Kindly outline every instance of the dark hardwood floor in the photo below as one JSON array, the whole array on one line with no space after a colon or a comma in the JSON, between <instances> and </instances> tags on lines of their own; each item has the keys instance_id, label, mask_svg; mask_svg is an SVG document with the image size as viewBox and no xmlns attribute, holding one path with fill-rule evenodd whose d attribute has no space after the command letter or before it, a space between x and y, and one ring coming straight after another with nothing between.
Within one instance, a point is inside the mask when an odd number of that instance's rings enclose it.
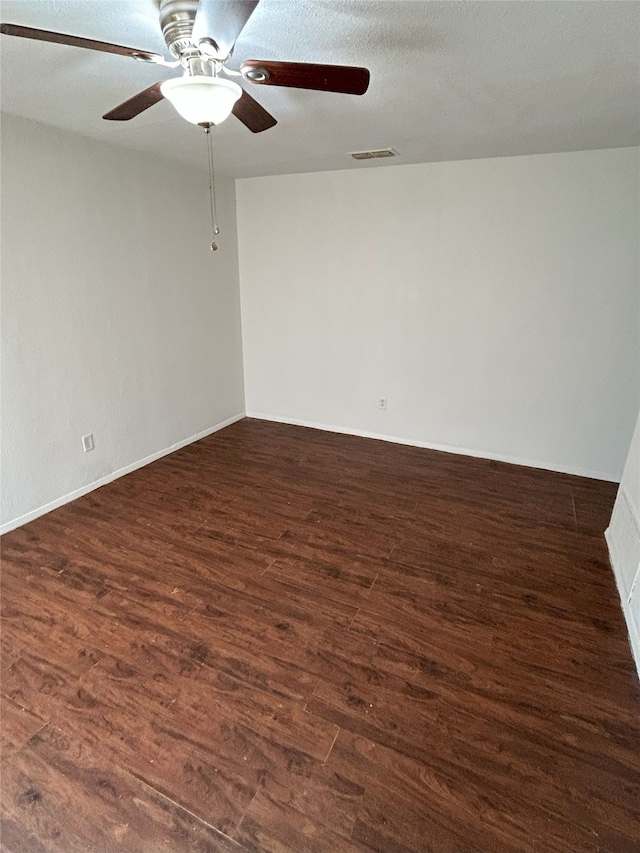
<instances>
[{"instance_id":1,"label":"dark hardwood floor","mask_svg":"<svg viewBox=\"0 0 640 853\"><path fill-rule=\"evenodd\" d=\"M640 691L603 537L617 488L610 483L272 423L244 420L2 537L2 848L8 852L232 851L475 853L640 851Z\"/></svg>"}]
</instances>

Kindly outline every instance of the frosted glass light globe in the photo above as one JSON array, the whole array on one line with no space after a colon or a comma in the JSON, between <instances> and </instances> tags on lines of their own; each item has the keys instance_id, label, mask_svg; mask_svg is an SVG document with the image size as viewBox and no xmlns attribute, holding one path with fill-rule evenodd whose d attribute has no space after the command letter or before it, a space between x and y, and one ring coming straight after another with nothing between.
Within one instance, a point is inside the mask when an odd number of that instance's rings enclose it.
<instances>
[{"instance_id":1,"label":"frosted glass light globe","mask_svg":"<svg viewBox=\"0 0 640 853\"><path fill-rule=\"evenodd\" d=\"M199 125L206 124L217 125L226 119L230 114L236 101L241 97L242 90L239 85L231 81L215 77L197 76L187 76L179 78L174 78L164 81L160 88L163 96L169 100L181 116L191 123Z\"/></svg>"}]
</instances>

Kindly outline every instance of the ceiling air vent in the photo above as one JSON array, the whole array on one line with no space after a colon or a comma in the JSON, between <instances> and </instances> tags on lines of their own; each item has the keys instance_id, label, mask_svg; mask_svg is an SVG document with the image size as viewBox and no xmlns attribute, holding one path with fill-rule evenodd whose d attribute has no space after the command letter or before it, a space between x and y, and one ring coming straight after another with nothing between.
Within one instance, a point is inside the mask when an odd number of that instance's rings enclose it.
<instances>
[{"instance_id":1,"label":"ceiling air vent","mask_svg":"<svg viewBox=\"0 0 640 853\"><path fill-rule=\"evenodd\" d=\"M351 154L352 157L357 160L364 160L393 157L397 155L397 151L390 149L383 149L370 151L356 152Z\"/></svg>"}]
</instances>

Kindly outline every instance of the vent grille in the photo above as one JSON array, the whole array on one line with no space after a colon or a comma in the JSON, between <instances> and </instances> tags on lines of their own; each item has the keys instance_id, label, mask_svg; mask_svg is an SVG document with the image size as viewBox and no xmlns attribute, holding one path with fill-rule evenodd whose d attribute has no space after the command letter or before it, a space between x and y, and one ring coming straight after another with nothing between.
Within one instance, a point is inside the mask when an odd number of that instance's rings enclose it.
<instances>
[{"instance_id":1,"label":"vent grille","mask_svg":"<svg viewBox=\"0 0 640 853\"><path fill-rule=\"evenodd\" d=\"M350 155L357 160L364 160L393 157L397 155L396 151L390 148L388 149L384 149L369 151L355 152Z\"/></svg>"}]
</instances>

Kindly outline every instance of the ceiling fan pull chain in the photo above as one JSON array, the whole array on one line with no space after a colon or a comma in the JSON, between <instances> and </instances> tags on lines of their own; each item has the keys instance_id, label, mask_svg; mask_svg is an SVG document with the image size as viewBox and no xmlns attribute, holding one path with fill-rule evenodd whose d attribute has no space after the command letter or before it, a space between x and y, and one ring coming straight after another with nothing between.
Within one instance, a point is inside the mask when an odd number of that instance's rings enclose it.
<instances>
[{"instance_id":1,"label":"ceiling fan pull chain","mask_svg":"<svg viewBox=\"0 0 640 853\"><path fill-rule=\"evenodd\" d=\"M210 247L213 252L218 249L215 238L219 233L219 228L217 222L217 209L215 191L215 181L213 151L211 130L212 124L203 125L207 140L208 165L209 175L210 207L212 231L213 238Z\"/></svg>"}]
</instances>

